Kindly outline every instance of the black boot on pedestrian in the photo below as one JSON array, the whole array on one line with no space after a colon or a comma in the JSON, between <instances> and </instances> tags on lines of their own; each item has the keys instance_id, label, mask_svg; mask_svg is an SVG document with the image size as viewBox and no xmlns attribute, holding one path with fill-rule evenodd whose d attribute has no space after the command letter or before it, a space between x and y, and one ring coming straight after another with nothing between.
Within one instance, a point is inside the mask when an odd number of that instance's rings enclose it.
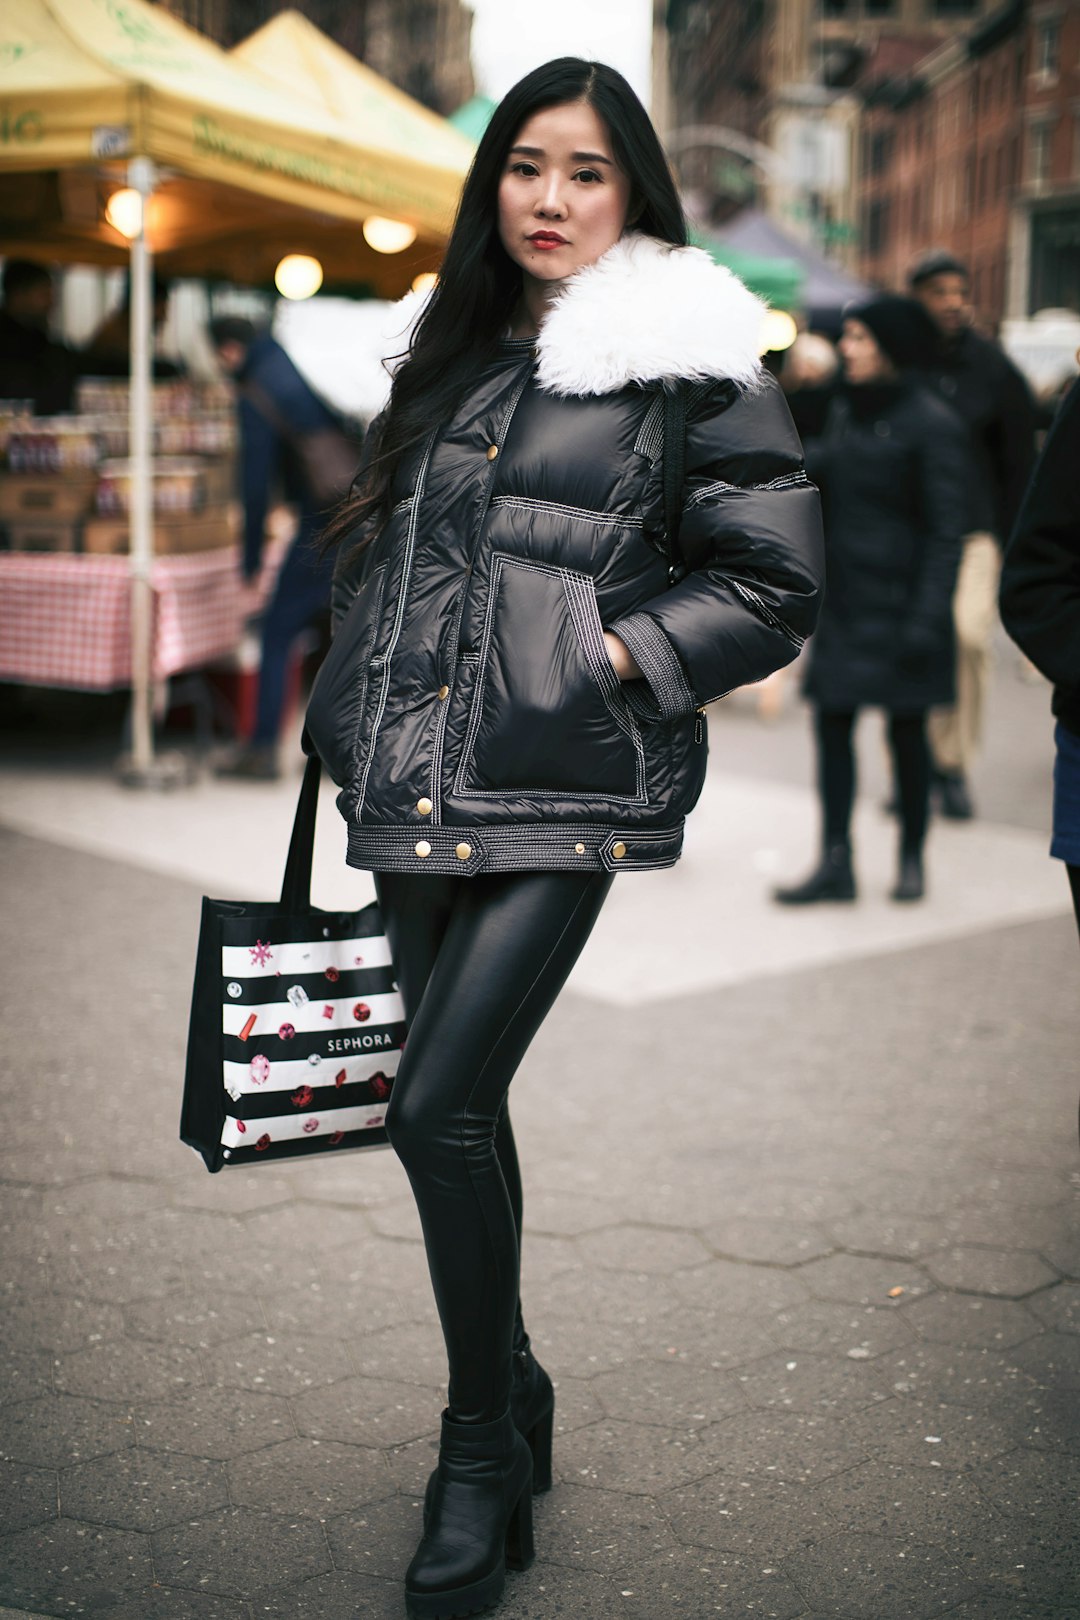
<instances>
[{"instance_id":1,"label":"black boot on pedestrian","mask_svg":"<svg viewBox=\"0 0 1080 1620\"><path fill-rule=\"evenodd\" d=\"M533 1355L529 1339L526 1335L522 1344L515 1344L512 1365L512 1380L510 1401L511 1413L515 1426L529 1444L533 1462L533 1492L538 1495L551 1489L554 1394L551 1379Z\"/></svg>"},{"instance_id":2,"label":"black boot on pedestrian","mask_svg":"<svg viewBox=\"0 0 1080 1620\"><path fill-rule=\"evenodd\" d=\"M554 1393L550 1377L534 1357L528 1336L523 1334L520 1340L516 1339L512 1359L512 1377L510 1399L511 1417L517 1432L524 1437L530 1448L533 1463L532 1488L534 1495L548 1492L552 1486L552 1461ZM437 1477L436 1469L428 1478L424 1503L424 1525L428 1524Z\"/></svg>"},{"instance_id":3,"label":"black boot on pedestrian","mask_svg":"<svg viewBox=\"0 0 1080 1620\"><path fill-rule=\"evenodd\" d=\"M939 771L935 773L934 784L941 814L948 819L957 820L972 820L975 813L972 799L964 774L956 771Z\"/></svg>"},{"instance_id":4,"label":"black boot on pedestrian","mask_svg":"<svg viewBox=\"0 0 1080 1620\"><path fill-rule=\"evenodd\" d=\"M923 898L925 891L924 872L921 851L902 851L897 882L891 893L891 899L898 902L913 902Z\"/></svg>"},{"instance_id":5,"label":"black boot on pedestrian","mask_svg":"<svg viewBox=\"0 0 1080 1620\"><path fill-rule=\"evenodd\" d=\"M525 1570L534 1559L532 1515L532 1463L529 1449L507 1410L503 1417L486 1425L456 1424L443 1412L439 1461L422 1539L405 1575L406 1610L412 1620L446 1620L476 1614L498 1602L503 1593L507 1568Z\"/></svg>"},{"instance_id":6,"label":"black boot on pedestrian","mask_svg":"<svg viewBox=\"0 0 1080 1620\"><path fill-rule=\"evenodd\" d=\"M838 843L826 847L820 864L808 878L798 885L773 890L773 898L779 903L789 905L802 905L820 902L850 902L856 899L856 885L852 866L850 846L846 843Z\"/></svg>"}]
</instances>

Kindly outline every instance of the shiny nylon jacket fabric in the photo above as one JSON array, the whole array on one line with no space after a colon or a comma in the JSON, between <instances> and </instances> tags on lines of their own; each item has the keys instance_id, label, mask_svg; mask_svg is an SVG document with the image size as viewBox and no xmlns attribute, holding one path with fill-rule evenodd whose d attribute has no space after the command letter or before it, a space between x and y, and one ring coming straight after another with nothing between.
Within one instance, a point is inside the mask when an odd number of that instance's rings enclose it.
<instances>
[{"instance_id":1,"label":"shiny nylon jacket fabric","mask_svg":"<svg viewBox=\"0 0 1080 1620\"><path fill-rule=\"evenodd\" d=\"M687 389L686 471L680 544L691 571L672 586L663 554L662 388L646 382L572 398L542 388L532 344L508 342L482 371L452 420L399 469L390 519L353 562L356 536L344 545L334 590L335 636L309 702L307 736L341 789L338 804L349 825L349 863L373 870L483 872L518 869L650 869L674 864L680 852L684 817L699 797L707 759L701 706L792 661L814 626L823 577L819 506L782 393L767 376L744 388L723 377ZM605 628L623 637L645 677L621 684L603 645Z\"/></svg>"}]
</instances>

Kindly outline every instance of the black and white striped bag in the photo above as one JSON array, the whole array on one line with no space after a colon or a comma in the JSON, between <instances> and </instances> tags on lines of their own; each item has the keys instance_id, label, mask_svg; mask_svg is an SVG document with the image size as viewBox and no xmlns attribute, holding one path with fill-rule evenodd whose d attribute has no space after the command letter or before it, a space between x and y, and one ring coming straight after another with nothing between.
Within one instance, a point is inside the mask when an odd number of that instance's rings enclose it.
<instances>
[{"instance_id":1,"label":"black and white striped bag","mask_svg":"<svg viewBox=\"0 0 1080 1620\"><path fill-rule=\"evenodd\" d=\"M405 1036L404 1010L377 904L352 912L327 912L310 905L310 882L320 768L316 758L308 760L296 814L280 902L242 902L204 898L193 993L180 1136L203 1157L210 1171L286 1157L386 1145L384 1118Z\"/></svg>"}]
</instances>

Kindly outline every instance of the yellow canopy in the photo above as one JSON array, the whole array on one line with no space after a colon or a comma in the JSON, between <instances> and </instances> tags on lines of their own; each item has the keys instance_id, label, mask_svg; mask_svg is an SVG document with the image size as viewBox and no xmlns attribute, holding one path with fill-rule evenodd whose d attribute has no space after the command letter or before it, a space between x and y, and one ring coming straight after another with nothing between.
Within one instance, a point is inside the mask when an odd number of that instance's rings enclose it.
<instances>
[{"instance_id":1,"label":"yellow canopy","mask_svg":"<svg viewBox=\"0 0 1080 1620\"><path fill-rule=\"evenodd\" d=\"M162 175L148 218L149 242L163 271L265 281L283 252L310 251L322 258L330 280L366 283L386 296L402 291L418 268L431 267L447 234L473 147L459 132L353 61L299 16L283 16L236 52L227 53L146 0L19 0L0 9L0 209L5 249L87 262L123 263L128 245L103 218L108 193L124 182L123 160L135 154L153 159ZM355 226L375 212L413 223L419 234L415 248L390 258L370 252Z\"/></svg>"}]
</instances>

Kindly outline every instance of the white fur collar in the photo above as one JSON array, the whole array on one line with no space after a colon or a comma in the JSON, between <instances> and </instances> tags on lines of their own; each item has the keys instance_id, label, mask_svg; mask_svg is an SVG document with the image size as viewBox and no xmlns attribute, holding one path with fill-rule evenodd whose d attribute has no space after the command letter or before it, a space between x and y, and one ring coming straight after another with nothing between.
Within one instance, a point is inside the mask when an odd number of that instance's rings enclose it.
<instances>
[{"instance_id":1,"label":"white fur collar","mask_svg":"<svg viewBox=\"0 0 1080 1620\"><path fill-rule=\"evenodd\" d=\"M539 386L549 394L580 397L614 392L631 384L730 379L742 388L754 388L764 376L759 356L759 333L766 306L729 270L714 263L707 253L695 247L676 247L639 232L628 232L597 261L571 276L545 318L537 342ZM393 352L400 355L429 295L409 294L395 307L391 327L395 335Z\"/></svg>"},{"instance_id":2,"label":"white fur collar","mask_svg":"<svg viewBox=\"0 0 1080 1620\"><path fill-rule=\"evenodd\" d=\"M696 247L679 248L633 231L618 241L600 260L573 275L543 321L537 345L539 386L547 393L576 396L606 394L632 384L728 378L746 388L760 381L759 337L765 306L739 279Z\"/></svg>"}]
</instances>

